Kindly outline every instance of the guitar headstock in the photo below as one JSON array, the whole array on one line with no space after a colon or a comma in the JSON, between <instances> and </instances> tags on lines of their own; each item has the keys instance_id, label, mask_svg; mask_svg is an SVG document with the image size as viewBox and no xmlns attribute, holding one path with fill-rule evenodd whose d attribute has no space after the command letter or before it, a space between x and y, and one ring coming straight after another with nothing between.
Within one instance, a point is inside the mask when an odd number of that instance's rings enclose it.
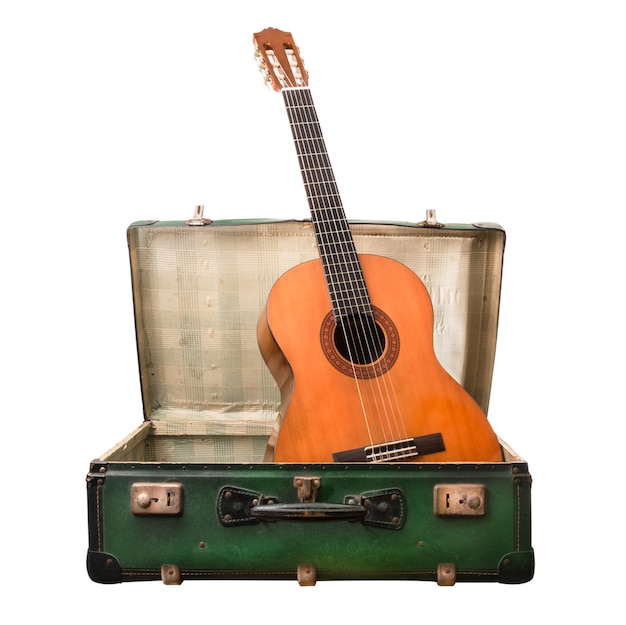
<instances>
[{"instance_id":1,"label":"guitar headstock","mask_svg":"<svg viewBox=\"0 0 626 625\"><path fill-rule=\"evenodd\" d=\"M253 35L253 41L256 46L256 54L261 72L265 74L265 81L272 86L275 91L280 91L284 88L308 86L308 76L298 50L291 34L271 27Z\"/></svg>"}]
</instances>

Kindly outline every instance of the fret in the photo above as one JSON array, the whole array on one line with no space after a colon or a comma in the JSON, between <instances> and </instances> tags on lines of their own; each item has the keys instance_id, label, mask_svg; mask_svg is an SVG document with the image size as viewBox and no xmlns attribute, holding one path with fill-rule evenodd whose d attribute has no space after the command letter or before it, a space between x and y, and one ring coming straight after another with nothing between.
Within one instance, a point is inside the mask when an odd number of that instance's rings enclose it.
<instances>
[{"instance_id":1,"label":"fret","mask_svg":"<svg viewBox=\"0 0 626 625\"><path fill-rule=\"evenodd\" d=\"M307 197L309 200L311 212L317 213L312 216L322 222L329 222L333 223L335 227L340 227L341 222L345 220L345 215L338 192L335 190L326 191L325 189L308 187Z\"/></svg>"},{"instance_id":2,"label":"fret","mask_svg":"<svg viewBox=\"0 0 626 625\"><path fill-rule=\"evenodd\" d=\"M333 261L332 257L325 255L324 264L328 272L333 274L335 278L333 282L340 286L343 284L352 284L356 277L358 280L360 267L357 258L352 261L348 260L347 262L340 259L336 259Z\"/></svg>"},{"instance_id":3,"label":"fret","mask_svg":"<svg viewBox=\"0 0 626 625\"><path fill-rule=\"evenodd\" d=\"M316 224L333 232L344 234L351 239L352 235L351 231L348 226L343 209L340 203L339 203L331 208L319 207L312 207L311 209L312 217Z\"/></svg>"},{"instance_id":4,"label":"fret","mask_svg":"<svg viewBox=\"0 0 626 625\"><path fill-rule=\"evenodd\" d=\"M332 284L332 288L328 289L331 296L335 301L349 301L363 304L363 301L358 302L359 298L363 299L367 299L367 291L364 284L359 281L355 282L351 280L347 279L342 281L337 280L333 280Z\"/></svg>"},{"instance_id":5,"label":"fret","mask_svg":"<svg viewBox=\"0 0 626 625\"><path fill-rule=\"evenodd\" d=\"M301 171L304 171L311 176L315 177L316 181L323 182L335 182L335 181L332 169L327 166L318 167L310 166L301 169Z\"/></svg>"},{"instance_id":6,"label":"fret","mask_svg":"<svg viewBox=\"0 0 626 625\"><path fill-rule=\"evenodd\" d=\"M326 202L330 200L334 200L332 204L332 208L337 208L341 207L341 201L339 195L335 192L331 190L325 193L325 189L315 188L309 187L309 193L307 194L309 199L314 201L317 200L322 200ZM326 208L329 204L325 204L322 208ZM318 207L314 207L315 211Z\"/></svg>"},{"instance_id":7,"label":"fret","mask_svg":"<svg viewBox=\"0 0 626 625\"><path fill-rule=\"evenodd\" d=\"M369 312L371 309L369 299L367 292L364 292L355 297L335 297L334 301L336 309L344 313L347 312Z\"/></svg>"},{"instance_id":8,"label":"fret","mask_svg":"<svg viewBox=\"0 0 626 625\"><path fill-rule=\"evenodd\" d=\"M316 205L310 207L315 226L327 232L336 231L347 232L348 239L352 237L350 231L345 231L338 225L341 221L341 214L335 214L343 209L338 202L332 202L333 196L319 196L314 198ZM313 200L310 197L311 203Z\"/></svg>"},{"instance_id":9,"label":"fret","mask_svg":"<svg viewBox=\"0 0 626 625\"><path fill-rule=\"evenodd\" d=\"M330 182L335 183L334 175L332 170L327 164L314 161L309 158L300 158L300 165L301 173L306 174L314 180L318 180L322 182Z\"/></svg>"},{"instance_id":10,"label":"fret","mask_svg":"<svg viewBox=\"0 0 626 625\"><path fill-rule=\"evenodd\" d=\"M328 233L319 230L316 234L318 235L318 241L320 245L324 247L324 252L328 255L334 253L346 255L354 252L351 246L351 242L347 237L343 238L331 238ZM356 256L354 261L357 262Z\"/></svg>"},{"instance_id":11,"label":"fret","mask_svg":"<svg viewBox=\"0 0 626 625\"><path fill-rule=\"evenodd\" d=\"M348 298L344 300L334 300L331 295L332 308L337 321L343 318L360 314L370 315L374 313L368 297L364 297L362 302L357 302L352 298Z\"/></svg>"},{"instance_id":12,"label":"fret","mask_svg":"<svg viewBox=\"0 0 626 625\"><path fill-rule=\"evenodd\" d=\"M305 183L310 183L329 184L336 188L336 183L332 175L324 166L320 167L318 163L311 163L302 159L300 162L300 168L303 179Z\"/></svg>"},{"instance_id":13,"label":"fret","mask_svg":"<svg viewBox=\"0 0 626 625\"><path fill-rule=\"evenodd\" d=\"M310 172L311 174L329 169L327 161L320 159L319 154L315 155L308 155L299 153L298 157L301 173ZM330 179L335 180L332 176Z\"/></svg>"},{"instance_id":14,"label":"fret","mask_svg":"<svg viewBox=\"0 0 626 625\"><path fill-rule=\"evenodd\" d=\"M306 138L302 139L296 138L295 140L296 146L300 155L303 159L308 159L308 162L313 163L317 166L322 166L330 167L328 154L323 145L319 145L319 140L315 140Z\"/></svg>"},{"instance_id":15,"label":"fret","mask_svg":"<svg viewBox=\"0 0 626 625\"><path fill-rule=\"evenodd\" d=\"M316 118L316 110L312 102L310 103L297 102L294 101L286 103L286 107L289 112L294 115L299 115L306 111L311 117ZM293 100L293 98L289 98L287 93L284 91L285 98L286 100L290 99Z\"/></svg>"},{"instance_id":16,"label":"fret","mask_svg":"<svg viewBox=\"0 0 626 625\"><path fill-rule=\"evenodd\" d=\"M297 108L292 109L287 111L290 123L291 123L292 131L308 133L310 132L321 138L322 134L321 131L321 127L317 119L303 113L303 111Z\"/></svg>"},{"instance_id":17,"label":"fret","mask_svg":"<svg viewBox=\"0 0 626 625\"><path fill-rule=\"evenodd\" d=\"M304 172L308 174L303 176L305 187L313 192L318 192L323 191L322 195L332 195L339 196L338 190L335 181L331 179L321 179L313 177L309 177L308 172Z\"/></svg>"},{"instance_id":18,"label":"fret","mask_svg":"<svg viewBox=\"0 0 626 625\"><path fill-rule=\"evenodd\" d=\"M311 100L310 103L296 102L294 101L293 103L289 103L286 105L288 109L291 109L296 111L300 111L304 109L308 109L312 115L316 115L316 110ZM296 100L293 98L289 98L290 94L287 91L283 91L286 100Z\"/></svg>"},{"instance_id":19,"label":"fret","mask_svg":"<svg viewBox=\"0 0 626 625\"><path fill-rule=\"evenodd\" d=\"M298 127L292 124L291 127L294 140L299 144L307 146L307 151L313 153L323 153L328 159L328 154L324 144L323 138L320 134L308 133L302 132L302 127Z\"/></svg>"},{"instance_id":20,"label":"fret","mask_svg":"<svg viewBox=\"0 0 626 625\"><path fill-rule=\"evenodd\" d=\"M347 258L357 266L358 266L358 258L353 248L349 239L345 238L332 239L325 233L321 231L316 231L316 236L319 247L326 258L326 260L331 261L336 258L346 259Z\"/></svg>"},{"instance_id":21,"label":"fret","mask_svg":"<svg viewBox=\"0 0 626 625\"><path fill-rule=\"evenodd\" d=\"M353 253L354 251L351 238L349 231L338 231L331 229L325 229L323 224L316 224L316 234L321 245L332 246L336 246L341 245L344 253L348 252Z\"/></svg>"},{"instance_id":22,"label":"fret","mask_svg":"<svg viewBox=\"0 0 626 625\"><path fill-rule=\"evenodd\" d=\"M332 278L331 291L338 296L342 296L347 298L351 298L360 294L358 293L367 293L366 288L364 283L360 276L360 272L358 273L342 270L337 270L337 266L328 265L324 265L324 270L326 275Z\"/></svg>"},{"instance_id":23,"label":"fret","mask_svg":"<svg viewBox=\"0 0 626 625\"><path fill-rule=\"evenodd\" d=\"M349 280L346 284L350 288L342 288L344 289L335 288L329 292L334 302L338 304L344 304L348 306L354 305L360 308L369 303L369 299L367 291L364 285L356 286ZM342 287L341 283L333 283L335 287ZM349 290L349 293L345 292Z\"/></svg>"},{"instance_id":24,"label":"fret","mask_svg":"<svg viewBox=\"0 0 626 625\"><path fill-rule=\"evenodd\" d=\"M346 253L353 254L356 258L356 254L352 244L353 243L348 232L344 233L329 231L318 225L316 225L316 231L315 231L319 244L328 247L341 245L341 250L344 254Z\"/></svg>"},{"instance_id":25,"label":"fret","mask_svg":"<svg viewBox=\"0 0 626 625\"><path fill-rule=\"evenodd\" d=\"M357 292L346 295L345 293L337 291L329 290L334 312L339 313L346 310L356 310L369 312L370 303L367 291L363 288Z\"/></svg>"},{"instance_id":26,"label":"fret","mask_svg":"<svg viewBox=\"0 0 626 625\"><path fill-rule=\"evenodd\" d=\"M337 194L334 193L330 194L323 194L317 195L309 194L308 197L311 201L321 202L318 206L314 206L315 210L328 210L332 208L338 208L340 205L340 200ZM335 200L334 202L331 200Z\"/></svg>"},{"instance_id":27,"label":"fret","mask_svg":"<svg viewBox=\"0 0 626 625\"><path fill-rule=\"evenodd\" d=\"M313 138L311 137L322 138L321 126L317 121L303 120L292 115L290 121L292 129L299 136Z\"/></svg>"},{"instance_id":28,"label":"fret","mask_svg":"<svg viewBox=\"0 0 626 625\"><path fill-rule=\"evenodd\" d=\"M343 209L339 201L331 201L332 197L323 197L321 198L316 198L314 202L310 197L309 202L314 225L318 225L329 230L342 229L339 225L344 218Z\"/></svg>"},{"instance_id":29,"label":"fret","mask_svg":"<svg viewBox=\"0 0 626 625\"><path fill-rule=\"evenodd\" d=\"M330 189L323 185L316 183L317 186L312 184L308 185L305 185L305 191L307 191L307 196L309 200L322 200L327 203L320 208L326 207L329 199L334 201L333 202L332 208L337 209L341 209L341 200L337 189L334 187ZM311 209L315 211L318 207L312 205Z\"/></svg>"}]
</instances>

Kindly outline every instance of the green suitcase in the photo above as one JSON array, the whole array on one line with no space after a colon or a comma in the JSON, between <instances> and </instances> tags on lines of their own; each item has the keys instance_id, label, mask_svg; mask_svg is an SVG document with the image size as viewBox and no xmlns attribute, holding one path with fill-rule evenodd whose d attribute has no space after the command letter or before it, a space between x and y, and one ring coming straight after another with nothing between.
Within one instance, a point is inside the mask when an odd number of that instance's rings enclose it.
<instances>
[{"instance_id":1,"label":"green suitcase","mask_svg":"<svg viewBox=\"0 0 626 625\"><path fill-rule=\"evenodd\" d=\"M102 583L160 579L170 585L190 579L295 579L304 586L331 579L402 579L431 580L446 586L462 581L528 582L534 575L534 554L531 545L531 479L526 462L503 441L501 462L444 462L424 461L288 463L263 461L267 443L282 405L279 389L261 355L257 342L257 321L274 282L291 267L317 257L311 221L209 221L199 209L188 222L142 222L131 225L128 232L140 378L144 409L143 423L106 453L91 462L87 478L89 544L86 568L92 580ZM427 287L434 309L434 348L440 362L487 414L495 353L505 233L495 224L441 225L431 212L423 223L350 223L358 253L388 256L413 270Z\"/></svg>"}]
</instances>

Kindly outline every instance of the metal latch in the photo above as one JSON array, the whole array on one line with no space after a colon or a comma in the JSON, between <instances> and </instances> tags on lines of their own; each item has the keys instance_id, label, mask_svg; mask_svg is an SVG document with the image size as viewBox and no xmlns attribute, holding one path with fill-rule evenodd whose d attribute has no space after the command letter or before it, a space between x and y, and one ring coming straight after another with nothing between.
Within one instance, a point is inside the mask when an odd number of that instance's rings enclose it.
<instances>
[{"instance_id":1,"label":"metal latch","mask_svg":"<svg viewBox=\"0 0 626 625\"><path fill-rule=\"evenodd\" d=\"M194 211L194 216L190 219L185 222L188 226L199 226L210 225L212 222L212 220L203 217L204 207L203 205L196 205Z\"/></svg>"},{"instance_id":2,"label":"metal latch","mask_svg":"<svg viewBox=\"0 0 626 625\"><path fill-rule=\"evenodd\" d=\"M311 503L316 502L317 492L321 486L322 482L321 477L298 477L300 476L294 478L294 486L297 490L298 496L298 500L303 503Z\"/></svg>"},{"instance_id":3,"label":"metal latch","mask_svg":"<svg viewBox=\"0 0 626 625\"><path fill-rule=\"evenodd\" d=\"M434 487L434 511L437 516L483 516L485 512L486 486L481 484L439 484Z\"/></svg>"},{"instance_id":4,"label":"metal latch","mask_svg":"<svg viewBox=\"0 0 626 625\"><path fill-rule=\"evenodd\" d=\"M180 515L183 510L183 487L181 483L171 483L135 483L131 485L131 510L134 515Z\"/></svg>"}]
</instances>

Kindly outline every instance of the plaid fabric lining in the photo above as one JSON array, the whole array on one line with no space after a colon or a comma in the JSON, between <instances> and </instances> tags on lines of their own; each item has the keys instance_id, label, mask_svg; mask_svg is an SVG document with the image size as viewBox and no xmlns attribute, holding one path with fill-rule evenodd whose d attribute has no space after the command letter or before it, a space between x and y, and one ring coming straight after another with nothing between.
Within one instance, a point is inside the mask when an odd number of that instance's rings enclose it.
<instances>
[{"instance_id":1,"label":"plaid fabric lining","mask_svg":"<svg viewBox=\"0 0 626 625\"><path fill-rule=\"evenodd\" d=\"M147 415L155 424L150 444L155 455L174 459L197 458L220 462L260 460L280 406L279 391L258 350L255 325L271 288L280 275L298 263L318 257L310 222L270 222L194 227L183 225L146 225L129 228L129 236L142 390ZM443 366L471 393L487 412L495 348L504 235L499 229L418 229L401 225L357 224L352 227L358 252L390 256L414 269L430 292L435 312L435 349Z\"/></svg>"}]
</instances>

